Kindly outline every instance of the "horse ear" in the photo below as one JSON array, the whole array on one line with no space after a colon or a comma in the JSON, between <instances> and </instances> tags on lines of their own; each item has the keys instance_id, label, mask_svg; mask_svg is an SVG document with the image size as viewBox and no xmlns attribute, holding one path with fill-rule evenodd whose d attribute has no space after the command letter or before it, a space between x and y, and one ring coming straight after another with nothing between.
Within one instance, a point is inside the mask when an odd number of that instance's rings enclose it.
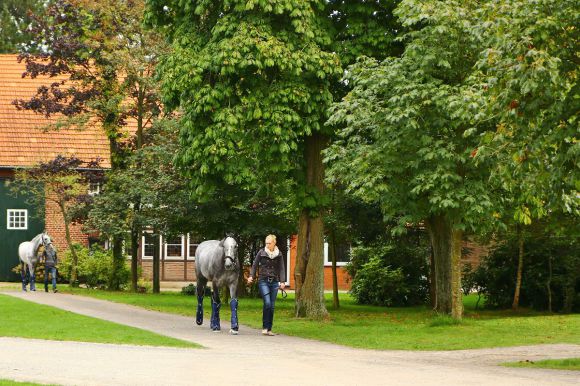
<instances>
[{"instance_id":1,"label":"horse ear","mask_svg":"<svg viewBox=\"0 0 580 386\"><path fill-rule=\"evenodd\" d=\"M220 239L219 246L223 248L224 247L224 243L225 239L222 239L221 241Z\"/></svg>"}]
</instances>

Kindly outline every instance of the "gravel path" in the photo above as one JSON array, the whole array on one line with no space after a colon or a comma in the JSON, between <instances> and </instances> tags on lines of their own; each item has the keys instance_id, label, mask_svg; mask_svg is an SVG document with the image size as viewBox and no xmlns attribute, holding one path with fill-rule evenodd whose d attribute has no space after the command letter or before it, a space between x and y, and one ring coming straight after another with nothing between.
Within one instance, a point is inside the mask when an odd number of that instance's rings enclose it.
<instances>
[{"instance_id":1,"label":"gravel path","mask_svg":"<svg viewBox=\"0 0 580 386\"><path fill-rule=\"evenodd\" d=\"M206 325L199 327L195 325L193 318L145 310L137 307L73 295L38 292L28 293L5 291L4 294L119 323L202 344L205 349L188 349L38 340L0 337L0 378L68 385L189 385L197 384L218 385L270 385L275 384L316 385L580 385L580 372L530 369L515 369L496 366L499 362L555 358L580 357L580 345L563 344L455 351L381 351L354 349L321 342L286 336L262 337L260 331L241 326L239 336L229 336L227 324L222 325L223 333L212 333Z\"/></svg>"}]
</instances>

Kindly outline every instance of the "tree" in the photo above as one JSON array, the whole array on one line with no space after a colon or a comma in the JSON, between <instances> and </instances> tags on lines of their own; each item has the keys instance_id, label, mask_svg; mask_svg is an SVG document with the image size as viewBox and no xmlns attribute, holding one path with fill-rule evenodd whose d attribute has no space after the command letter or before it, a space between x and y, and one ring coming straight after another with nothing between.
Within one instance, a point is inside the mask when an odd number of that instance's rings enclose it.
<instances>
[{"instance_id":1,"label":"tree","mask_svg":"<svg viewBox=\"0 0 580 386\"><path fill-rule=\"evenodd\" d=\"M28 50L20 56L27 64L26 77L65 75L65 79L40 88L36 96L28 100L15 101L17 108L29 109L49 117L55 115L63 118L53 128L64 126L82 127L87 124L100 124L109 139L112 171L126 167L124 160L131 151L142 147L144 130L161 112L153 78L157 57L164 48L163 39L152 31L143 29L141 23L144 6L143 0L111 0L95 2L84 0L54 0L48 4L43 14L35 16L31 31L38 37ZM137 290L137 251L141 230L136 223L129 223L132 241L132 289ZM125 259L122 253L122 239L115 233L113 248L116 266L123 264ZM137 195L132 202L126 202L138 211L141 206Z\"/></svg>"},{"instance_id":2,"label":"tree","mask_svg":"<svg viewBox=\"0 0 580 386\"><path fill-rule=\"evenodd\" d=\"M102 178L103 174L98 160L85 162L75 157L64 157L59 155L54 159L45 163L41 163L34 168L18 170L16 174L16 178L10 189L17 194L19 192L26 192L30 194L31 204L36 207L37 214L43 216L45 212L45 200L53 202L58 208L63 218L65 230L65 236L72 258L70 281L71 286L77 285L77 269L78 257L71 238L70 227L72 223L82 221L87 207L93 199L88 193L89 183L98 183Z\"/></svg>"},{"instance_id":3,"label":"tree","mask_svg":"<svg viewBox=\"0 0 580 386\"><path fill-rule=\"evenodd\" d=\"M495 161L494 176L500 181L509 181L515 168L523 177L537 185L548 187L547 192L549 197L535 195L537 199L551 204L552 210L560 209L578 216L580 201L577 171L579 166L578 115L580 104L578 97L578 25L580 14L577 5L570 1L540 0L535 2L513 1L484 2L477 10L477 17L482 21L470 32L483 40L486 49L478 60L477 67L480 71L476 79L481 86L479 90L484 108L479 116L481 120L493 119L496 124L482 135L477 157L492 157ZM522 212L522 219L531 217Z\"/></svg>"},{"instance_id":4,"label":"tree","mask_svg":"<svg viewBox=\"0 0 580 386\"><path fill-rule=\"evenodd\" d=\"M349 192L367 201L379 202L383 211L388 217L397 219L399 224L394 233L404 232L406 225L423 223L429 232L434 254L436 289L436 310L460 319L462 315L460 276L461 241L464 230L479 227L482 218L491 217L492 198L486 184L489 173L484 162L475 165L473 158L478 141L462 134L473 127L473 118L479 106L474 102L473 91L468 81L481 48L478 39L469 34L471 10L477 2L430 2L402 1L395 12L405 27L415 29L405 35L406 48L401 58L389 58L381 62L366 58L348 69L347 80L352 89L344 99L334 107L329 124L345 126L339 133L341 139L331 146L325 158L329 165L329 179L331 183L343 183Z\"/></svg>"},{"instance_id":5,"label":"tree","mask_svg":"<svg viewBox=\"0 0 580 386\"><path fill-rule=\"evenodd\" d=\"M18 52L20 46L25 46L32 41L35 37L28 29L32 22L31 14L39 12L42 7L42 1L38 0L3 0L0 6L0 53L14 53Z\"/></svg>"},{"instance_id":6,"label":"tree","mask_svg":"<svg viewBox=\"0 0 580 386\"><path fill-rule=\"evenodd\" d=\"M579 109L577 73L578 63L577 49L578 35L577 26L580 19L580 13L572 2L543 0L531 3L526 1L485 3L477 12L481 24L473 28L472 33L481 36L486 48L476 66L481 72L476 79L483 87L479 88L483 108L481 120L494 120L496 125L483 134L476 159L493 158L492 178L508 193L511 203L504 212L517 223L519 239L519 255L513 306L514 310L518 307L522 273L524 244L522 227L548 213L563 211L578 216L580 201L577 184L578 156L578 113Z\"/></svg>"},{"instance_id":7,"label":"tree","mask_svg":"<svg viewBox=\"0 0 580 386\"><path fill-rule=\"evenodd\" d=\"M297 293L296 312L299 316L323 317L327 315L323 297L323 230L321 214L324 204L322 180L323 171L320 153L327 141L323 124L326 119L326 110L332 100L330 85L340 72L337 56L320 47L329 44L329 37L318 17L324 10L324 2L287 0L274 3L262 0L217 2L193 1L185 8L178 1L149 0L148 22L166 33L173 43L173 53L163 60L162 71L164 102L170 108L183 110L181 143L182 147L177 159L188 175L199 196L209 195L220 183L241 185L248 189L275 192L275 187L288 176L295 176L297 196L295 202L300 209L298 258L295 276Z\"/></svg>"}]
</instances>

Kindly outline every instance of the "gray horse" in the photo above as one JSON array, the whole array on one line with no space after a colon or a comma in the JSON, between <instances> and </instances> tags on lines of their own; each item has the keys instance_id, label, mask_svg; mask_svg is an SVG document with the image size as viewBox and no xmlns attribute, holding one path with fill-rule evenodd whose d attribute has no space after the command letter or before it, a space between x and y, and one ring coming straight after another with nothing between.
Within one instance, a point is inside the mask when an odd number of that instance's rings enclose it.
<instances>
[{"instance_id":1,"label":"gray horse","mask_svg":"<svg viewBox=\"0 0 580 386\"><path fill-rule=\"evenodd\" d=\"M35 236L31 241L27 241L20 243L18 251L21 265L22 290L26 292L26 269L28 268L30 279L30 291L36 291L35 284L35 267L38 260L37 253L42 244L45 248L52 244L51 237L45 232Z\"/></svg>"},{"instance_id":2,"label":"gray horse","mask_svg":"<svg viewBox=\"0 0 580 386\"><path fill-rule=\"evenodd\" d=\"M231 300L230 302L231 312L231 325L230 334L238 335L238 324L237 309L238 305L237 294L238 278L240 266L237 255L238 244L233 237L229 236L222 240L210 240L202 242L197 248L195 256L195 261L197 281L197 297L198 301L196 317L196 323L200 326L203 322L203 301L205 290L208 280L212 282L212 310L210 324L211 329L216 332L220 332L220 319L219 314L221 303L219 292L219 288L225 286L229 288Z\"/></svg>"}]
</instances>

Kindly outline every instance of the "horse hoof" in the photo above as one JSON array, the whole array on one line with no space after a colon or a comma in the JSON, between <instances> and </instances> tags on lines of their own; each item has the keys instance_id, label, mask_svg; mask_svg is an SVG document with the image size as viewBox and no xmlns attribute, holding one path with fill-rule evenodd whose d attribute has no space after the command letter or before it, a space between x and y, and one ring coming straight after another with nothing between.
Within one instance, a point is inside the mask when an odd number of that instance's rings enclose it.
<instances>
[{"instance_id":1,"label":"horse hoof","mask_svg":"<svg viewBox=\"0 0 580 386\"><path fill-rule=\"evenodd\" d=\"M229 333L232 335L238 335L239 332L236 330L230 329Z\"/></svg>"},{"instance_id":2,"label":"horse hoof","mask_svg":"<svg viewBox=\"0 0 580 386\"><path fill-rule=\"evenodd\" d=\"M196 324L198 325L202 325L203 324L203 320L196 320Z\"/></svg>"}]
</instances>

